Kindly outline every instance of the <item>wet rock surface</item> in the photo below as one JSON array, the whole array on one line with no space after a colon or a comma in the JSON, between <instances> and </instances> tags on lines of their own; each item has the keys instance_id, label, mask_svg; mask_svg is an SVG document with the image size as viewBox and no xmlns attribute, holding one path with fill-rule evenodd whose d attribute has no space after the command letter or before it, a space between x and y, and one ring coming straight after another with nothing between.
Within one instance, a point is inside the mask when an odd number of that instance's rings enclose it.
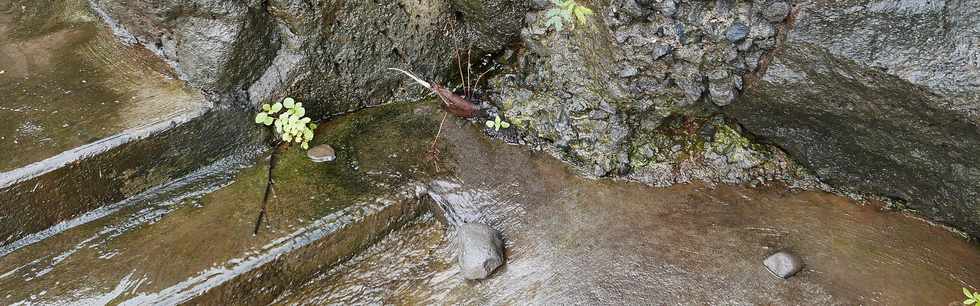
<instances>
[{"instance_id":1,"label":"wet rock surface","mask_svg":"<svg viewBox=\"0 0 980 306\"><path fill-rule=\"evenodd\" d=\"M462 277L468 280L480 280L488 277L504 262L503 253L504 244L499 233L494 229L482 223L466 223L458 227L456 242L458 249L457 261L461 271Z\"/></svg>"},{"instance_id":2,"label":"wet rock surface","mask_svg":"<svg viewBox=\"0 0 980 306\"><path fill-rule=\"evenodd\" d=\"M443 178L450 181L428 191L450 206L460 221L474 218L504 233L508 262L487 279L475 283L463 279L455 258L454 231L430 215L396 232L352 259L279 296L274 304L313 303L369 304L767 304L790 305L811 303L824 305L887 304L909 305L961 303L961 280L980 272L980 249L958 235L903 214L878 210L877 204L862 206L847 198L820 192L796 191L779 186L758 189L732 186L709 188L695 184L657 189L634 183L584 179L550 156L484 138L478 128L449 125L443 132L452 158L445 160L457 170ZM762 264L763 259L784 247L806 258L807 271L787 280L773 277Z\"/></svg>"},{"instance_id":3,"label":"wet rock surface","mask_svg":"<svg viewBox=\"0 0 980 306\"><path fill-rule=\"evenodd\" d=\"M172 71L165 63L142 47L127 45L116 40L111 29L101 22L84 0L0 1L0 119L0 222L0 247L16 244L24 238L94 211L99 210L186 175L229 155L252 149L256 141L252 128L239 113L217 111L198 91L175 79Z\"/></svg>"},{"instance_id":4,"label":"wet rock surface","mask_svg":"<svg viewBox=\"0 0 980 306\"><path fill-rule=\"evenodd\" d=\"M978 234L977 146L978 120L977 4L966 0L946 0L923 3L865 0L828 3L820 1L753 1L617 0L585 4L597 12L575 30L556 33L544 25L549 1L524 1L348 2L198 0L190 2L145 2L93 0L100 13L131 41L141 43L173 63L189 82L222 99L254 103L290 93L309 103L310 113L324 115L377 104L387 100L419 97L427 93L384 68L403 67L439 83L457 83L454 48L477 50L467 61L484 64L491 61L483 57L519 39L521 46L508 49L497 60L503 67L489 83L491 102L523 133L523 142L545 148L590 176L624 177L659 186L695 181L749 183L784 180L814 185L813 177L790 160L798 160L821 179L847 192L869 193L890 198L935 220ZM707 120L720 112L734 119L724 125L754 145L718 148L712 137L694 137ZM19 127L25 135L39 132L35 124ZM672 123L679 117L696 125Z\"/></svg>"},{"instance_id":5,"label":"wet rock surface","mask_svg":"<svg viewBox=\"0 0 980 306\"><path fill-rule=\"evenodd\" d=\"M86 0L10 0L0 4L0 72L0 118L0 164L0 174L55 156L60 153L113 136L122 132L166 120L181 114L200 112L208 106L201 95L173 78L173 71L151 53L139 47L131 47L117 41L109 28L99 21L97 16L89 12Z\"/></svg>"},{"instance_id":6,"label":"wet rock surface","mask_svg":"<svg viewBox=\"0 0 980 306\"><path fill-rule=\"evenodd\" d=\"M975 48L980 40L980 4L974 1L891 2L893 1L860 1L828 2L816 1L800 6L793 25L779 51L775 53L766 70L748 88L743 97L724 110L764 141L778 145L815 172L820 179L835 187L854 192L868 192L894 199L900 207L912 209L934 220L957 227L975 236L980 235L980 143L980 61L980 48Z\"/></svg>"},{"instance_id":7,"label":"wet rock surface","mask_svg":"<svg viewBox=\"0 0 980 306\"><path fill-rule=\"evenodd\" d=\"M414 116L414 105L398 105L384 109L375 109L320 125L314 144L330 143L341 149L336 163L313 164L298 146L281 153L274 171L276 197L269 203L267 219L256 236L253 231L268 178L268 155L253 150L249 155L225 159L191 175L64 225L52 227L49 233L32 237L29 243L0 246L0 304L85 305L124 304L196 304L219 305L268 304L291 283L303 283L320 271L370 245L386 232L417 217L422 210L420 199L429 165L419 158L427 149L438 122L433 116Z\"/></svg>"}]
</instances>

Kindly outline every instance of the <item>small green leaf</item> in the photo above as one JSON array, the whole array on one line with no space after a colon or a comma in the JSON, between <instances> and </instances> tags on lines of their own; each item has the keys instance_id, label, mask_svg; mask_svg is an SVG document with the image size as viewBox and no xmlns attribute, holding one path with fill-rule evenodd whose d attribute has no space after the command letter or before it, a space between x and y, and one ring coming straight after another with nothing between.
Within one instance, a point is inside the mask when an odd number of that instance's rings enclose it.
<instances>
[{"instance_id":1,"label":"small green leaf","mask_svg":"<svg viewBox=\"0 0 980 306\"><path fill-rule=\"evenodd\" d=\"M575 9L574 13L579 23L585 26L588 22L587 16L592 14L591 10L587 8L583 7L580 6Z\"/></svg>"},{"instance_id":2,"label":"small green leaf","mask_svg":"<svg viewBox=\"0 0 980 306\"><path fill-rule=\"evenodd\" d=\"M545 17L549 19L556 17L557 17L561 14L561 10L553 8L546 12L546 13Z\"/></svg>"},{"instance_id":3,"label":"small green leaf","mask_svg":"<svg viewBox=\"0 0 980 306\"><path fill-rule=\"evenodd\" d=\"M292 142L292 137L291 135L287 133L288 134L283 134L282 137L283 141L288 142Z\"/></svg>"},{"instance_id":4,"label":"small green leaf","mask_svg":"<svg viewBox=\"0 0 980 306\"><path fill-rule=\"evenodd\" d=\"M305 116L305 109L300 107L297 107L295 113L295 114L297 117L301 117Z\"/></svg>"},{"instance_id":5,"label":"small green leaf","mask_svg":"<svg viewBox=\"0 0 980 306\"><path fill-rule=\"evenodd\" d=\"M573 8L578 5L573 1L566 1L559 6L564 10L568 11L573 9Z\"/></svg>"},{"instance_id":6,"label":"small green leaf","mask_svg":"<svg viewBox=\"0 0 980 306\"><path fill-rule=\"evenodd\" d=\"M496 124L492 121L488 121L487 120L486 125L489 128L493 128L495 125Z\"/></svg>"},{"instance_id":7,"label":"small green leaf","mask_svg":"<svg viewBox=\"0 0 980 306\"><path fill-rule=\"evenodd\" d=\"M977 300L973 299L968 299L964 301L963 300L963 304L967 305L971 305L977 302Z\"/></svg>"},{"instance_id":8,"label":"small green leaf","mask_svg":"<svg viewBox=\"0 0 980 306\"><path fill-rule=\"evenodd\" d=\"M572 11L568 10L563 10L560 15L564 21L569 22L570 22L573 20Z\"/></svg>"},{"instance_id":9,"label":"small green leaf","mask_svg":"<svg viewBox=\"0 0 980 306\"><path fill-rule=\"evenodd\" d=\"M266 112L269 112L271 110L271 106L268 104L263 104L262 106L262 110Z\"/></svg>"},{"instance_id":10,"label":"small green leaf","mask_svg":"<svg viewBox=\"0 0 980 306\"><path fill-rule=\"evenodd\" d=\"M966 287L962 288L963 292L967 298L971 298L973 297L971 293Z\"/></svg>"},{"instance_id":11,"label":"small green leaf","mask_svg":"<svg viewBox=\"0 0 980 306\"><path fill-rule=\"evenodd\" d=\"M546 23L546 27L554 28L556 32L561 32L563 29L561 18L556 16L549 19Z\"/></svg>"},{"instance_id":12,"label":"small green leaf","mask_svg":"<svg viewBox=\"0 0 980 306\"><path fill-rule=\"evenodd\" d=\"M295 105L295 100L292 98L288 97L283 100L283 106L288 109L292 109Z\"/></svg>"},{"instance_id":13,"label":"small green leaf","mask_svg":"<svg viewBox=\"0 0 980 306\"><path fill-rule=\"evenodd\" d=\"M318 125L314 123L311 123L308 125L311 130L316 130L318 126Z\"/></svg>"},{"instance_id":14,"label":"small green leaf","mask_svg":"<svg viewBox=\"0 0 980 306\"><path fill-rule=\"evenodd\" d=\"M308 142L303 142L301 147L305 150L308 150L309 149L309 145Z\"/></svg>"},{"instance_id":15,"label":"small green leaf","mask_svg":"<svg viewBox=\"0 0 980 306\"><path fill-rule=\"evenodd\" d=\"M501 124L501 128L506 129L510 127L510 124L507 122L502 122Z\"/></svg>"},{"instance_id":16,"label":"small green leaf","mask_svg":"<svg viewBox=\"0 0 980 306\"><path fill-rule=\"evenodd\" d=\"M307 140L311 140L314 138L314 134L312 130L307 130L309 129L305 130L303 134L303 138Z\"/></svg>"},{"instance_id":17,"label":"small green leaf","mask_svg":"<svg viewBox=\"0 0 980 306\"><path fill-rule=\"evenodd\" d=\"M267 120L268 116L266 113L262 112L263 113L258 113L255 118L255 123L257 124L261 124Z\"/></svg>"},{"instance_id":18,"label":"small green leaf","mask_svg":"<svg viewBox=\"0 0 980 306\"><path fill-rule=\"evenodd\" d=\"M271 106L271 113L277 113L282 110L283 106L283 104L278 102Z\"/></svg>"},{"instance_id":19,"label":"small green leaf","mask_svg":"<svg viewBox=\"0 0 980 306\"><path fill-rule=\"evenodd\" d=\"M274 118L268 117L267 117L264 122L264 125L269 126L271 126L274 122L275 121Z\"/></svg>"}]
</instances>

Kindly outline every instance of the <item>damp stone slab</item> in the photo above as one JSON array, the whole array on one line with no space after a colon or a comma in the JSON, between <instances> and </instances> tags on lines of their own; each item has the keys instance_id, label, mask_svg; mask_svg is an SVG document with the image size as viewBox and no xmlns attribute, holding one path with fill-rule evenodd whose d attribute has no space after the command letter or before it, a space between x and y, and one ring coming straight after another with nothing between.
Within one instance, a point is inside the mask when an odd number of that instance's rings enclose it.
<instances>
[{"instance_id":1,"label":"damp stone slab","mask_svg":"<svg viewBox=\"0 0 980 306\"><path fill-rule=\"evenodd\" d=\"M209 105L198 93L185 87L168 66L140 45L121 44L107 25L92 12L85 0L13 0L0 3L0 95L0 154L0 173L5 173L55 156L70 150L105 139L128 130L142 127L183 114L197 112Z\"/></svg>"},{"instance_id":2,"label":"damp stone slab","mask_svg":"<svg viewBox=\"0 0 980 306\"><path fill-rule=\"evenodd\" d=\"M417 217L421 209L428 166L419 157L425 153L438 125L437 119L431 116L415 116L413 104L366 111L321 125L313 144L329 143L336 149L337 159L331 163L314 163L297 147L282 150L274 170L275 196L268 204L268 213L257 235L253 231L268 178L268 154L263 154L221 179L205 184L186 184L197 187L181 192L168 192L122 208L115 212L28 245L0 253L0 304L117 304L188 303L233 305L269 303L286 288L281 284L303 283L321 271L367 247L392 229Z\"/></svg>"},{"instance_id":3,"label":"damp stone slab","mask_svg":"<svg viewBox=\"0 0 980 306\"><path fill-rule=\"evenodd\" d=\"M681 185L663 189L617 181L584 179L549 155L487 139L478 128L447 124L442 133L451 153L450 166L456 171L444 179L450 182L429 190L448 217L431 216L428 221L404 228L349 261L278 297L276 305L315 304L372 305L378 304L525 305L637 305L656 304L679 305L865 305L962 305L962 287L975 286L976 275L980 275L980 246L948 230L898 212L883 211L876 203L861 203L829 193L795 190L776 184L765 187ZM434 220L445 222L482 222L500 231L506 243L506 263L484 281L466 281L455 262L454 229ZM780 249L800 256L804 270L789 279L774 278L761 261Z\"/></svg>"},{"instance_id":4,"label":"damp stone slab","mask_svg":"<svg viewBox=\"0 0 980 306\"><path fill-rule=\"evenodd\" d=\"M141 46L123 44L83 0L15 0L0 2L0 119L0 197L0 246L8 245L26 237L183 176L255 141L250 139L254 134L242 115L218 111L198 92L176 78L171 68Z\"/></svg>"}]
</instances>

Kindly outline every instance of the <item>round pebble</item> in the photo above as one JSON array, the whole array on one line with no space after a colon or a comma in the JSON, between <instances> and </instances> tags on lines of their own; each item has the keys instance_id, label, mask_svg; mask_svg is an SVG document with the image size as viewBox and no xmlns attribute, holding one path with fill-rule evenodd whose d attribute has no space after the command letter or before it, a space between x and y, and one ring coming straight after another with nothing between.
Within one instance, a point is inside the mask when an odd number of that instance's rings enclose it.
<instances>
[{"instance_id":1,"label":"round pebble","mask_svg":"<svg viewBox=\"0 0 980 306\"><path fill-rule=\"evenodd\" d=\"M311 148L307 151L307 156L314 162L327 162L334 161L336 158L335 150L331 146L326 144L322 144Z\"/></svg>"}]
</instances>

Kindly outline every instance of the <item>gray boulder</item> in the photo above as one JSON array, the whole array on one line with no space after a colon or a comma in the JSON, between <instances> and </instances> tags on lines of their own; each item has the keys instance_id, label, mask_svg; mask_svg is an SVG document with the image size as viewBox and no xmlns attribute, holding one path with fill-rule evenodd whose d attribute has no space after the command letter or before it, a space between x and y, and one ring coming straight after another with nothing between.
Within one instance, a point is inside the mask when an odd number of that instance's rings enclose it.
<instances>
[{"instance_id":1,"label":"gray boulder","mask_svg":"<svg viewBox=\"0 0 980 306\"><path fill-rule=\"evenodd\" d=\"M910 1L897 3L892 1L858 0L854 1L813 1L799 5L799 12L779 51L772 57L763 73L749 80L743 96L724 111L765 141L778 145L815 172L826 183L852 192L868 192L888 197L935 220L960 228L975 236L980 236L980 75L980 2L967 0Z\"/></svg>"},{"instance_id":2,"label":"gray boulder","mask_svg":"<svg viewBox=\"0 0 980 306\"><path fill-rule=\"evenodd\" d=\"M802 270L803 264L802 260L797 256L791 253L785 251L781 251L771 255L765 259L763 263L767 270L775 276L785 279L790 277Z\"/></svg>"},{"instance_id":3,"label":"gray boulder","mask_svg":"<svg viewBox=\"0 0 980 306\"><path fill-rule=\"evenodd\" d=\"M478 223L466 223L458 228L457 238L458 254L458 263L463 277L468 280L474 280L485 279L494 272L504 261L503 249L504 245L499 233L492 228L484 224Z\"/></svg>"}]
</instances>

